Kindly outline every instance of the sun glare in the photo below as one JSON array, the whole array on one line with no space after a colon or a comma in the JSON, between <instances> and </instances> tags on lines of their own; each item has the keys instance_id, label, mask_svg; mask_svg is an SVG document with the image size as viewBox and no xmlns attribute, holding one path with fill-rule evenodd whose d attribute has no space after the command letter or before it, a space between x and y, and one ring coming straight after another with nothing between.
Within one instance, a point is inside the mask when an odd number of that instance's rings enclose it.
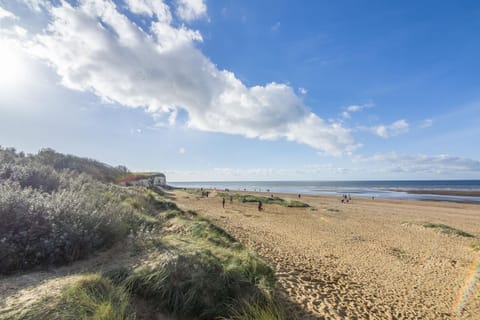
<instances>
[{"instance_id":1,"label":"sun glare","mask_svg":"<svg viewBox=\"0 0 480 320\"><path fill-rule=\"evenodd\" d=\"M9 90L15 89L21 86L27 79L28 63L20 49L13 46L8 42L0 43L0 90L5 93Z\"/></svg>"}]
</instances>

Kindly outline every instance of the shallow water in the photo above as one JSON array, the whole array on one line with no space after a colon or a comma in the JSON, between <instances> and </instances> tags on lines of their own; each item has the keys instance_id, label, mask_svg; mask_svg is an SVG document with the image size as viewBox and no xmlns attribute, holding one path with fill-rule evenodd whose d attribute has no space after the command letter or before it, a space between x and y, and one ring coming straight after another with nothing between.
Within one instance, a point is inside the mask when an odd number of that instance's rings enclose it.
<instances>
[{"instance_id":1,"label":"shallow water","mask_svg":"<svg viewBox=\"0 0 480 320\"><path fill-rule=\"evenodd\" d=\"M258 191L276 193L274 192L289 193L335 195L349 194L353 197L372 197L388 199L403 199L426 200L467 202L476 202L480 203L480 197L476 196L442 195L437 195L427 194L428 190L457 191L480 191L480 180L417 180L407 181L404 180L400 181L231 181L209 182L171 182L170 185L177 187L220 189L228 189L232 191ZM406 190L424 190L426 194L415 194L407 193Z\"/></svg>"}]
</instances>

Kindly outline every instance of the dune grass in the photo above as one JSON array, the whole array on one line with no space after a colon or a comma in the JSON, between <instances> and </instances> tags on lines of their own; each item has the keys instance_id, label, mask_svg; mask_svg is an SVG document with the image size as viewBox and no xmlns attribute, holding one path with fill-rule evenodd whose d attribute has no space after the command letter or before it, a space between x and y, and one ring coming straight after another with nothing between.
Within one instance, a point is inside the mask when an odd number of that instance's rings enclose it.
<instances>
[{"instance_id":1,"label":"dune grass","mask_svg":"<svg viewBox=\"0 0 480 320\"><path fill-rule=\"evenodd\" d=\"M179 211L176 215L167 220L166 225L177 231L164 234L160 237L164 247L174 254L170 259L160 261L154 265L144 266L128 272L121 270L110 275L112 279L125 286L133 293L147 300L158 309L182 319L212 319L231 316L232 306L238 305L240 301L249 301L253 304L263 304L273 297L275 282L273 270L262 260L254 255L244 248L230 235L207 220L195 215L187 214Z\"/></svg>"},{"instance_id":2,"label":"dune grass","mask_svg":"<svg viewBox=\"0 0 480 320\"><path fill-rule=\"evenodd\" d=\"M237 201L244 202L256 202L261 201L265 204L275 204L287 207L304 207L302 208L311 207L306 203L295 200L286 200L282 198L276 196L270 197L259 196L253 195L231 194L226 192L218 192L217 195L226 199L232 198Z\"/></svg>"},{"instance_id":3,"label":"dune grass","mask_svg":"<svg viewBox=\"0 0 480 320\"><path fill-rule=\"evenodd\" d=\"M277 303L270 301L262 304L254 304L246 302L232 310L232 315L228 318L223 318L226 320L291 320L295 320L298 318L293 315L288 315L282 307Z\"/></svg>"},{"instance_id":4,"label":"dune grass","mask_svg":"<svg viewBox=\"0 0 480 320\"><path fill-rule=\"evenodd\" d=\"M478 242L475 242L471 244L471 248L475 251L480 251L480 242L476 241Z\"/></svg>"},{"instance_id":5,"label":"dune grass","mask_svg":"<svg viewBox=\"0 0 480 320\"><path fill-rule=\"evenodd\" d=\"M130 295L122 286L116 285L107 278L97 274L88 274L79 277L75 282L64 289L59 297L56 297L54 302L45 300L42 300L32 305L27 309L16 315L9 315L7 319L18 320L30 320L43 319L56 320L73 319L106 320L135 320L135 312L130 300Z\"/></svg>"},{"instance_id":6,"label":"dune grass","mask_svg":"<svg viewBox=\"0 0 480 320\"><path fill-rule=\"evenodd\" d=\"M182 211L160 191L141 187L122 187L109 183L129 171L122 167L114 168L92 160L62 155L48 149L35 156L26 156L13 150L0 149L0 263L0 274L11 273L36 267L62 265L85 257L97 250L105 249L117 242L123 242L129 256L142 255L141 264L134 269L119 265L117 269L100 274L78 275L62 279L66 289L39 297L39 302L24 306L24 310L2 309L0 319L79 319L126 320L135 318L134 301L140 298L153 308L173 315L180 319L214 319L236 317L231 319L279 319L283 311L276 302L274 272L264 261L245 248L225 231L192 211ZM246 200L290 206L306 207L309 205L296 201L288 201L275 197L270 198L249 196Z\"/></svg>"},{"instance_id":7,"label":"dune grass","mask_svg":"<svg viewBox=\"0 0 480 320\"><path fill-rule=\"evenodd\" d=\"M445 234L458 236L472 238L475 236L462 230L443 224L439 223L423 222L424 223L420 223L420 225L426 228L431 228L436 230L440 232L441 233Z\"/></svg>"}]
</instances>

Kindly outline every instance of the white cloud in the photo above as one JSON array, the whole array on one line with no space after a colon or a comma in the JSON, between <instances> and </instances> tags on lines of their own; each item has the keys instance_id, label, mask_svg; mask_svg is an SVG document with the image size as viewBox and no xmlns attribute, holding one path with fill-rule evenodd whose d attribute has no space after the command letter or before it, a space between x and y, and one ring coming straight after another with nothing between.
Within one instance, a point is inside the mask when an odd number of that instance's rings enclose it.
<instances>
[{"instance_id":1,"label":"white cloud","mask_svg":"<svg viewBox=\"0 0 480 320\"><path fill-rule=\"evenodd\" d=\"M33 10L39 12L43 9L41 8L47 8L51 7L50 1L48 0L23 0L24 3L28 6ZM18 0L21 1L23 1L22 0Z\"/></svg>"},{"instance_id":2,"label":"white cloud","mask_svg":"<svg viewBox=\"0 0 480 320\"><path fill-rule=\"evenodd\" d=\"M425 128L430 127L433 125L433 120L431 119L425 119L420 126L421 128Z\"/></svg>"},{"instance_id":3,"label":"white cloud","mask_svg":"<svg viewBox=\"0 0 480 320\"><path fill-rule=\"evenodd\" d=\"M374 163L383 163L388 164L387 171L393 172L410 173L417 173L453 175L460 173L480 173L480 161L472 159L458 157L446 155L425 155L421 154L417 155L400 155L394 152L390 153L378 154L368 157L358 156L353 159L357 162Z\"/></svg>"},{"instance_id":4,"label":"white cloud","mask_svg":"<svg viewBox=\"0 0 480 320\"><path fill-rule=\"evenodd\" d=\"M304 95L308 93L307 89L306 89L302 87L300 87L299 90L300 93Z\"/></svg>"},{"instance_id":5,"label":"white cloud","mask_svg":"<svg viewBox=\"0 0 480 320\"><path fill-rule=\"evenodd\" d=\"M383 138L387 138L405 133L409 131L409 125L407 121L402 119L403 120L400 120L396 121L389 125L381 125L375 126L370 128L370 131L379 136Z\"/></svg>"},{"instance_id":6,"label":"white cloud","mask_svg":"<svg viewBox=\"0 0 480 320\"><path fill-rule=\"evenodd\" d=\"M185 154L186 153L186 149L183 147L182 146L179 150L180 155L181 154Z\"/></svg>"},{"instance_id":7,"label":"white cloud","mask_svg":"<svg viewBox=\"0 0 480 320\"><path fill-rule=\"evenodd\" d=\"M289 85L276 83L247 87L231 72L219 69L195 47L195 42L202 41L202 34L183 25L176 27L170 24L167 19L154 21L148 31L142 30L117 9L116 5L110 0L85 0L75 7L64 1L58 6L49 8L49 26L22 42L29 53L46 61L60 77L62 85L75 90L94 93L107 103L111 102L134 108L143 108L156 119L167 119L170 125L175 123L177 112L181 109L188 114L187 126L200 130L242 135L250 138L271 139L283 138L310 146L330 155L350 154L357 146L351 135L351 130L336 122L328 123L310 111ZM136 12L148 15L157 14L149 1L140 2L145 6L127 7Z\"/></svg>"},{"instance_id":8,"label":"white cloud","mask_svg":"<svg viewBox=\"0 0 480 320\"><path fill-rule=\"evenodd\" d=\"M18 19L13 13L5 9L0 6L0 21L4 19L14 19L12 20Z\"/></svg>"},{"instance_id":9,"label":"white cloud","mask_svg":"<svg viewBox=\"0 0 480 320\"><path fill-rule=\"evenodd\" d=\"M346 119L350 119L351 117L351 113L362 111L362 110L373 107L373 104L371 103L366 103L368 104L358 105L350 105L342 108L346 111L344 111L341 113L342 117Z\"/></svg>"},{"instance_id":10,"label":"white cloud","mask_svg":"<svg viewBox=\"0 0 480 320\"><path fill-rule=\"evenodd\" d=\"M177 7L176 8L176 14L182 19L186 21L192 21L196 19L201 17L206 16L207 8L203 0L177 0L176 3Z\"/></svg>"},{"instance_id":11,"label":"white cloud","mask_svg":"<svg viewBox=\"0 0 480 320\"><path fill-rule=\"evenodd\" d=\"M360 110L363 109L363 106L357 105L352 105L345 108L348 110L346 111L351 112L355 112Z\"/></svg>"},{"instance_id":12,"label":"white cloud","mask_svg":"<svg viewBox=\"0 0 480 320\"><path fill-rule=\"evenodd\" d=\"M159 21L167 23L171 23L172 18L169 6L160 0L124 0L128 8L132 13L149 16L150 17L156 17Z\"/></svg>"}]
</instances>

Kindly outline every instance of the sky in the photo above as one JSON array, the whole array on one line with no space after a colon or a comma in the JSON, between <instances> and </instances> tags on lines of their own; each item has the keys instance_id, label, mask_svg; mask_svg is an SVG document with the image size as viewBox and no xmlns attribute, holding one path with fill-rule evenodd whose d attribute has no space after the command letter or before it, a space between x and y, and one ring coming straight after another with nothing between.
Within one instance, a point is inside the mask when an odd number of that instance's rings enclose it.
<instances>
[{"instance_id":1,"label":"sky","mask_svg":"<svg viewBox=\"0 0 480 320\"><path fill-rule=\"evenodd\" d=\"M0 0L0 145L31 153L46 147L62 152L96 159L114 165L125 165L133 171L162 171L169 181L308 180L361 180L480 179L480 3L476 1L311 1L105 0Z\"/></svg>"}]
</instances>

